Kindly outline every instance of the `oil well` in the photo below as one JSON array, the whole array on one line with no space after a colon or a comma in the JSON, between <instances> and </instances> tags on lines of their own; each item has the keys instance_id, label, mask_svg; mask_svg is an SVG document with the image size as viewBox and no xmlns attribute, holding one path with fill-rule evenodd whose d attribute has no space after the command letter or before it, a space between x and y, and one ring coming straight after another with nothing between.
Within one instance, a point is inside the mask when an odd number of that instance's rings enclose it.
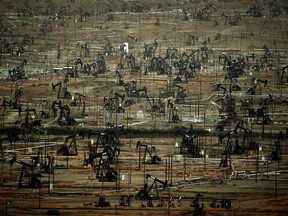
<instances>
[{"instance_id":1,"label":"oil well","mask_svg":"<svg viewBox=\"0 0 288 216\"><path fill-rule=\"evenodd\" d=\"M232 1L224 0L171 0L165 1L113 0L28 0L20 1L2 0L0 4L0 37L1 41L0 58L0 211L1 215L178 215L208 216L225 215L286 215L288 211L288 171L287 166L288 120L288 3L283 0Z\"/></svg>"}]
</instances>

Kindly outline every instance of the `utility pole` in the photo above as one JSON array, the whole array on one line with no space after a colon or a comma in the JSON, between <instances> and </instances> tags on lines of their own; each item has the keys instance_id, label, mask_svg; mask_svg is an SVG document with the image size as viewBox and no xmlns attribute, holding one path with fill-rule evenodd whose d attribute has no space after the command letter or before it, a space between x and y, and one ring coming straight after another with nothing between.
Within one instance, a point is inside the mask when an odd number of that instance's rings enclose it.
<instances>
[{"instance_id":1,"label":"utility pole","mask_svg":"<svg viewBox=\"0 0 288 216\"><path fill-rule=\"evenodd\" d=\"M255 177L256 184L258 179L259 164L259 150L260 150L258 145L256 152L257 150L256 163L256 179Z\"/></svg>"},{"instance_id":2,"label":"utility pole","mask_svg":"<svg viewBox=\"0 0 288 216\"><path fill-rule=\"evenodd\" d=\"M140 172L141 164L141 144L138 149L139 149L138 152L139 156L138 161L138 169Z\"/></svg>"},{"instance_id":3,"label":"utility pole","mask_svg":"<svg viewBox=\"0 0 288 216\"><path fill-rule=\"evenodd\" d=\"M276 168L275 173L275 200L277 200L277 189L278 191L277 184L277 176L278 168ZM278 163L279 165L279 161L278 159Z\"/></svg>"},{"instance_id":4,"label":"utility pole","mask_svg":"<svg viewBox=\"0 0 288 216\"><path fill-rule=\"evenodd\" d=\"M172 173L173 169L173 159L172 161L173 158L171 154L170 159L170 170L171 168L170 173L170 178L171 182L170 180L171 183L170 183L172 187L173 183Z\"/></svg>"},{"instance_id":5,"label":"utility pole","mask_svg":"<svg viewBox=\"0 0 288 216\"><path fill-rule=\"evenodd\" d=\"M40 205L38 207L40 210L41 206L41 186L42 182L41 181L41 177L39 177L40 181L39 188L38 187L39 191L39 198L38 202L39 200L38 204Z\"/></svg>"},{"instance_id":6,"label":"utility pole","mask_svg":"<svg viewBox=\"0 0 288 216\"><path fill-rule=\"evenodd\" d=\"M186 154L183 155L184 158L183 162L184 160L184 181L186 181Z\"/></svg>"}]
</instances>

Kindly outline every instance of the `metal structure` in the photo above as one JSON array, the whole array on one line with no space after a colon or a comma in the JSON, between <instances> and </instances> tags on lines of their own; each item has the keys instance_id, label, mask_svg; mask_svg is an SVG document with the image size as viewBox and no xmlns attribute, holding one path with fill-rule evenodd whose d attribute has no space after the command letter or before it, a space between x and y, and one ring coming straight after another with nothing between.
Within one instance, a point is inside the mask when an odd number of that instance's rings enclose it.
<instances>
[{"instance_id":1,"label":"metal structure","mask_svg":"<svg viewBox=\"0 0 288 216\"><path fill-rule=\"evenodd\" d=\"M89 155L89 161L91 165L92 169L96 174L96 179L100 179L98 180L101 181L113 182L117 181L118 172L112 167L111 166L112 160L110 155L105 151L102 152Z\"/></svg>"},{"instance_id":2,"label":"metal structure","mask_svg":"<svg viewBox=\"0 0 288 216\"><path fill-rule=\"evenodd\" d=\"M196 136L193 132L193 128L192 130L187 130L187 132L182 132L178 130L176 131L175 135L182 135L182 141L180 145L180 154L184 154L190 156L188 157L197 158L200 156L200 151L198 143L196 145L194 142L194 138L196 138Z\"/></svg>"},{"instance_id":3,"label":"metal structure","mask_svg":"<svg viewBox=\"0 0 288 216\"><path fill-rule=\"evenodd\" d=\"M38 173L34 171L34 166L25 162L17 160L16 155L10 160L10 165L12 166L15 162L18 163L22 165L22 167L18 183L18 187L21 188L39 188L41 184L39 178L42 177L41 173ZM23 177L26 177L27 181L23 180Z\"/></svg>"},{"instance_id":4,"label":"metal structure","mask_svg":"<svg viewBox=\"0 0 288 216\"><path fill-rule=\"evenodd\" d=\"M57 94L56 95L57 99L72 99L72 97L70 93L67 88L67 85L68 81L66 78L65 80L58 82L60 83L54 84L52 82L52 88L55 92L57 90ZM57 89L58 88L58 91Z\"/></svg>"},{"instance_id":5,"label":"metal structure","mask_svg":"<svg viewBox=\"0 0 288 216\"><path fill-rule=\"evenodd\" d=\"M260 86L261 82L264 86L265 87L267 86L267 82L269 81L265 80L262 80L255 77L253 77L253 82L255 83L254 86L248 89L247 93L251 95L255 95L256 93L257 88L259 89L259 93L257 94L262 94L261 89L261 84Z\"/></svg>"},{"instance_id":6,"label":"metal structure","mask_svg":"<svg viewBox=\"0 0 288 216\"><path fill-rule=\"evenodd\" d=\"M69 105L73 107L79 107L77 108L82 110L80 112L82 116L88 115L86 113L85 107L86 109L86 103L87 97L84 95L76 92L72 98L72 99Z\"/></svg>"},{"instance_id":7,"label":"metal structure","mask_svg":"<svg viewBox=\"0 0 288 216\"><path fill-rule=\"evenodd\" d=\"M80 137L83 139L84 139L84 135L81 133L76 133L76 134L69 136L66 137L63 145L57 150L57 154L59 155L66 156L74 156L78 155L77 144L77 138ZM71 140L69 144L68 141L70 140Z\"/></svg>"},{"instance_id":8,"label":"metal structure","mask_svg":"<svg viewBox=\"0 0 288 216\"><path fill-rule=\"evenodd\" d=\"M70 116L70 113L71 111L68 105L63 105L65 106L59 105L57 105L57 109L61 110L60 111L60 113L58 117L57 116L57 121L58 125L62 126L66 125L64 126L75 126L77 122L76 121L75 119Z\"/></svg>"},{"instance_id":9,"label":"metal structure","mask_svg":"<svg viewBox=\"0 0 288 216\"><path fill-rule=\"evenodd\" d=\"M278 136L276 141L274 143L274 149L271 154L272 158L272 160L276 161L280 161L282 160L281 147L281 142L283 139L283 135L281 131L279 135L280 136Z\"/></svg>"},{"instance_id":10,"label":"metal structure","mask_svg":"<svg viewBox=\"0 0 288 216\"><path fill-rule=\"evenodd\" d=\"M139 140L136 145L136 149L139 149L139 158L140 156L142 147L144 147L144 152L142 160L142 162L146 163L157 164L161 161L161 157L158 156L157 153L155 146L149 145L141 144Z\"/></svg>"},{"instance_id":11,"label":"metal structure","mask_svg":"<svg viewBox=\"0 0 288 216\"><path fill-rule=\"evenodd\" d=\"M30 1L1 1L0 29L1 101L0 143L2 158L1 169L1 199L26 195L32 199L23 206L33 214L52 214L63 200L61 211L73 214L93 214L95 209L77 206L79 195L90 197L101 196L94 204L104 214L158 214L179 214L206 215L200 201L204 200L202 193L190 194L205 184L210 184L212 204L206 214L262 214L283 214L287 209L278 203L285 203L286 184L278 184L286 179L287 150L284 146L287 141L282 134L274 140L274 132L287 129L287 51L285 46L287 41L287 9L282 1L264 1L261 6L236 1L218 0L212 4L207 1L111 1L95 0L88 3L84 1ZM66 163L73 169L56 172L55 190L50 181L50 174L54 170L52 153L57 152L57 161ZM223 198L232 184L234 189L232 197L237 199L241 208L231 208L231 200ZM12 199L11 214L21 214L22 199ZM23 169L10 169L6 159L12 157L11 165L18 162ZM27 186L38 189L19 192L12 189L18 183L19 188ZM91 166L94 174L80 165L83 154L85 168ZM176 209L172 201L179 195L179 204ZM275 202L271 202L271 187L275 192ZM39 209L35 209L35 194L39 199ZM53 209L48 210L40 204L42 200ZM136 190L144 177L144 189ZM89 140L80 134L73 134L77 132L88 133ZM247 189L253 196L245 199ZM145 145L145 139L151 139L151 145ZM153 205L152 199L158 199L159 205ZM208 106L215 108L212 112L206 112ZM25 161L15 160L13 153ZM257 182L257 175L266 180ZM161 178L165 176L165 181L155 178L154 174ZM40 131L38 140L32 137ZM271 208L261 206L265 201ZM83 182L77 180L86 178L90 180ZM147 200L137 200L130 206L134 198ZM40 183L43 172L46 178ZM222 187L213 185L216 180ZM160 189L169 189L162 194ZM182 129L190 124L190 129ZM106 202L109 196L112 203ZM23 62L19 65L19 60L24 58ZM21 172L19 183L17 176ZM39 110L42 118L38 118ZM70 202L66 205L68 196Z\"/></svg>"},{"instance_id":12,"label":"metal structure","mask_svg":"<svg viewBox=\"0 0 288 216\"><path fill-rule=\"evenodd\" d=\"M167 180L165 181L160 180L157 178L149 174L146 174L146 183L144 184L144 188L141 189L135 196L136 200L137 199L151 200L152 199L159 200L160 196L159 197L159 192L158 183L162 185L163 190L165 189L168 183ZM154 181L148 189L148 180L150 178ZM150 193L153 188L154 188L156 192L156 196L154 196L151 194Z\"/></svg>"},{"instance_id":13,"label":"metal structure","mask_svg":"<svg viewBox=\"0 0 288 216\"><path fill-rule=\"evenodd\" d=\"M168 113L168 122L172 123L176 123L181 121L181 120L178 114L178 110L177 106L173 103L171 99L168 99L167 105Z\"/></svg>"},{"instance_id":14,"label":"metal structure","mask_svg":"<svg viewBox=\"0 0 288 216\"><path fill-rule=\"evenodd\" d=\"M185 100L187 96L187 94L185 92L187 89L182 86L179 85L174 82L173 85L173 87L176 87L177 89L175 103L184 104L186 101Z\"/></svg>"},{"instance_id":15,"label":"metal structure","mask_svg":"<svg viewBox=\"0 0 288 216\"><path fill-rule=\"evenodd\" d=\"M194 211L193 216L198 216L203 215L204 211L204 206L203 201L201 205L200 206L199 199L203 198L203 194L199 193L198 192L195 196L195 197L190 203L190 207L194 207Z\"/></svg>"},{"instance_id":16,"label":"metal structure","mask_svg":"<svg viewBox=\"0 0 288 216\"><path fill-rule=\"evenodd\" d=\"M11 79L13 81L21 80L23 79L27 79L25 72L25 65L27 64L27 60L25 59L24 59L21 64L17 67L13 68L13 69L8 71L9 73L9 79Z\"/></svg>"}]
</instances>

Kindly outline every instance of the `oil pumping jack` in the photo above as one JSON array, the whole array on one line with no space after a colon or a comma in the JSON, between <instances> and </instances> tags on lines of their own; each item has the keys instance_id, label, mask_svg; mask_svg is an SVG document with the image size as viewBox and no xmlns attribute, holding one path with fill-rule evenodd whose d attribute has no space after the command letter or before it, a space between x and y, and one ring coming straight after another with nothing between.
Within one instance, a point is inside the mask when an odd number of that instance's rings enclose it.
<instances>
[{"instance_id":1,"label":"oil pumping jack","mask_svg":"<svg viewBox=\"0 0 288 216\"><path fill-rule=\"evenodd\" d=\"M124 86L125 85L125 81L124 81L122 73L121 73L119 68L117 68L115 74L116 72L116 81L118 86Z\"/></svg>"},{"instance_id":2,"label":"oil pumping jack","mask_svg":"<svg viewBox=\"0 0 288 216\"><path fill-rule=\"evenodd\" d=\"M110 145L106 145L105 147L104 145L103 152L107 153L107 160L111 163L109 164L113 164L117 159L117 158L120 154L120 148L114 145L115 146Z\"/></svg>"},{"instance_id":3,"label":"oil pumping jack","mask_svg":"<svg viewBox=\"0 0 288 216\"><path fill-rule=\"evenodd\" d=\"M9 76L12 81L16 81L22 79L27 79L26 75L25 77L25 72L23 71L18 67L15 68L11 70L9 70Z\"/></svg>"},{"instance_id":4,"label":"oil pumping jack","mask_svg":"<svg viewBox=\"0 0 288 216\"><path fill-rule=\"evenodd\" d=\"M98 150L99 146L103 147L104 146L111 143L111 140L107 133L101 132L94 132L91 130L89 130L88 133L88 139L90 140L88 144L88 146L90 153L96 153ZM93 138L96 134L97 138L96 143Z\"/></svg>"},{"instance_id":5,"label":"oil pumping jack","mask_svg":"<svg viewBox=\"0 0 288 216\"><path fill-rule=\"evenodd\" d=\"M94 132L91 130L88 131L88 139L90 140L88 144L88 148L91 155L92 154L99 152L99 147L102 147L100 148L108 150L112 150L116 153L120 149L116 147L119 143L119 136L120 132L118 128L113 128L115 129L107 129L107 131L105 132ZM97 136L97 138L96 143L93 138L95 136Z\"/></svg>"},{"instance_id":6,"label":"oil pumping jack","mask_svg":"<svg viewBox=\"0 0 288 216\"><path fill-rule=\"evenodd\" d=\"M178 110L176 105L170 100L172 99L168 99L167 106L167 108L169 108L168 118L168 122L171 123L176 123L181 121L181 120L178 114Z\"/></svg>"},{"instance_id":7,"label":"oil pumping jack","mask_svg":"<svg viewBox=\"0 0 288 216\"><path fill-rule=\"evenodd\" d=\"M38 173L34 172L34 166L25 162L17 160L16 155L10 160L10 164L11 168L12 166L15 162L21 164L22 166L20 177L18 183L18 188L39 188L41 184L39 177L42 177L41 173ZM23 181L23 177L27 177L27 181L25 182ZM25 176L24 174L25 171Z\"/></svg>"},{"instance_id":8,"label":"oil pumping jack","mask_svg":"<svg viewBox=\"0 0 288 216\"><path fill-rule=\"evenodd\" d=\"M83 105L83 102L84 104L87 98L85 95L81 94L76 92L74 95L73 97L72 95L72 101L70 102L70 106L76 106L81 105L79 106Z\"/></svg>"},{"instance_id":9,"label":"oil pumping jack","mask_svg":"<svg viewBox=\"0 0 288 216\"><path fill-rule=\"evenodd\" d=\"M258 86L259 92L258 94L262 95L260 94L262 94L261 91L261 85L260 85L261 83L264 84L264 88L265 87L267 86L267 82L269 81L265 80L262 80L255 77L253 77L252 80L254 84L254 86L248 89L247 93L251 95L255 95L256 94L256 90Z\"/></svg>"},{"instance_id":10,"label":"oil pumping jack","mask_svg":"<svg viewBox=\"0 0 288 216\"><path fill-rule=\"evenodd\" d=\"M129 194L128 196L122 195L119 200L119 202L118 206L123 206L124 207L132 205L131 204L131 198Z\"/></svg>"},{"instance_id":11,"label":"oil pumping jack","mask_svg":"<svg viewBox=\"0 0 288 216\"><path fill-rule=\"evenodd\" d=\"M88 147L90 151L90 153L96 153L98 150L99 146L103 148L108 145L109 146L116 146L120 144L120 140L119 137L121 133L124 129L123 125L113 125L113 124L108 122L107 128L105 132L95 132L91 130L88 131L88 139L90 139L90 142L88 143ZM96 136L97 136L97 140L95 143L93 137Z\"/></svg>"},{"instance_id":12,"label":"oil pumping jack","mask_svg":"<svg viewBox=\"0 0 288 216\"><path fill-rule=\"evenodd\" d=\"M33 122L28 122L26 123L21 120L17 120L15 123L16 127L17 125L17 130L13 131L14 134L13 135L14 138L12 139L16 140L19 139L19 134L22 134L22 139L26 141L31 140L29 141L34 140L35 137L32 135L36 135L36 131L40 132L45 136L47 132L47 130L44 130L38 127L40 123L36 123L39 121L35 121L37 122L33 124ZM39 133L38 134L39 136Z\"/></svg>"},{"instance_id":13,"label":"oil pumping jack","mask_svg":"<svg viewBox=\"0 0 288 216\"><path fill-rule=\"evenodd\" d=\"M288 75L287 71L288 69L288 65L285 65L287 66L280 68L282 69L279 69L276 71L278 75L279 77L280 75L280 84L287 84L288 82Z\"/></svg>"},{"instance_id":14,"label":"oil pumping jack","mask_svg":"<svg viewBox=\"0 0 288 216\"><path fill-rule=\"evenodd\" d=\"M243 154L244 152L244 148L239 144L238 135L238 131L237 133L238 128L242 127L239 122L234 129L228 132L223 134L219 134L219 142L222 143L223 143L223 139L227 138L227 139L224 152L223 155L225 156L221 159L220 166L222 166L224 168L231 168L231 154ZM234 141L233 138L233 134L234 136ZM244 127L243 128L244 130Z\"/></svg>"},{"instance_id":15,"label":"oil pumping jack","mask_svg":"<svg viewBox=\"0 0 288 216\"><path fill-rule=\"evenodd\" d=\"M240 145L240 149L239 147L236 153L243 153L243 151L248 150L257 150L258 148L258 146L255 141L252 140L252 131L244 126L244 121L238 121L235 126L235 130L234 128L235 134L235 142ZM240 130L244 132L243 139L242 137L242 141L240 144L239 141L238 130Z\"/></svg>"},{"instance_id":16,"label":"oil pumping jack","mask_svg":"<svg viewBox=\"0 0 288 216\"><path fill-rule=\"evenodd\" d=\"M219 165L224 168L231 168L231 159L232 143L231 136L234 132L233 130L225 134L221 135L219 135L219 140L221 144L224 138L228 137L225 148L223 155L223 158L221 160Z\"/></svg>"},{"instance_id":17,"label":"oil pumping jack","mask_svg":"<svg viewBox=\"0 0 288 216\"><path fill-rule=\"evenodd\" d=\"M227 92L227 88L222 86L221 83L217 83L217 84L213 86L213 90L218 91L222 90L224 94Z\"/></svg>"},{"instance_id":18,"label":"oil pumping jack","mask_svg":"<svg viewBox=\"0 0 288 216\"><path fill-rule=\"evenodd\" d=\"M268 124L273 124L273 120L269 117L268 108L268 106L264 104L260 104L260 107L256 109L256 111L255 112L254 108L249 108L248 111L248 116L251 117L256 117L256 124L260 124L264 125L266 124L270 125ZM263 119L261 120L263 121L259 121L259 118Z\"/></svg>"},{"instance_id":19,"label":"oil pumping jack","mask_svg":"<svg viewBox=\"0 0 288 216\"><path fill-rule=\"evenodd\" d=\"M72 99L72 97L70 93L67 89L67 85L68 81L69 80L65 79L61 81L56 84L53 84L52 82L52 88L55 92L57 90L57 99ZM56 89L58 88L58 90Z\"/></svg>"},{"instance_id":20,"label":"oil pumping jack","mask_svg":"<svg viewBox=\"0 0 288 216\"><path fill-rule=\"evenodd\" d=\"M57 119L57 121L58 125L62 126L66 125L64 126L72 126L76 125L77 122L76 121L74 118L70 117L70 109L68 105L64 105L64 106L61 105L57 105L58 109L60 109L60 113Z\"/></svg>"},{"instance_id":21,"label":"oil pumping jack","mask_svg":"<svg viewBox=\"0 0 288 216\"><path fill-rule=\"evenodd\" d=\"M15 87L11 95L10 100L6 100L5 98L2 99L2 103L0 107L0 110L4 109L2 110L6 111L7 109L7 107L11 109L18 109L19 113L19 117L21 113L21 106L20 101L21 93L21 89L18 84L18 82L16 82Z\"/></svg>"},{"instance_id":22,"label":"oil pumping jack","mask_svg":"<svg viewBox=\"0 0 288 216\"><path fill-rule=\"evenodd\" d=\"M222 113L227 112L231 109L227 107L231 105L230 103L231 101L230 102L231 91L228 92L229 94L229 95L227 94L227 88L221 85L223 84L219 83L213 86L213 88L214 91L223 91L223 93L222 97L215 102L211 100L210 103L210 104L219 109L218 112L224 114ZM218 103L219 101L221 104L220 106ZM222 122L221 122L217 125L222 124Z\"/></svg>"},{"instance_id":23,"label":"oil pumping jack","mask_svg":"<svg viewBox=\"0 0 288 216\"><path fill-rule=\"evenodd\" d=\"M135 196L136 199L151 200L152 198L156 200L159 200L160 198L159 193L159 189L157 183L161 184L162 186L162 188L164 191L167 186L168 182L167 180L163 181L149 174L146 174L146 180L144 184L144 188L141 188L141 189ZM148 180L149 178L153 180L153 182L149 188L148 190ZM156 192L156 196L154 196L151 194L150 193L153 188L154 188Z\"/></svg>"},{"instance_id":24,"label":"oil pumping jack","mask_svg":"<svg viewBox=\"0 0 288 216\"><path fill-rule=\"evenodd\" d=\"M272 160L277 161L278 161L282 160L281 151L281 142L283 139L282 133L280 130L280 135L278 136L276 141L274 143L274 150L272 150L271 156L272 158Z\"/></svg>"},{"instance_id":25,"label":"oil pumping jack","mask_svg":"<svg viewBox=\"0 0 288 216\"><path fill-rule=\"evenodd\" d=\"M241 91L241 87L237 84L237 79L233 78L229 78L228 76L225 76L225 81L228 80L230 80L229 87L229 92L231 93L233 91Z\"/></svg>"},{"instance_id":26,"label":"oil pumping jack","mask_svg":"<svg viewBox=\"0 0 288 216\"><path fill-rule=\"evenodd\" d=\"M123 103L125 98L125 94L121 95L118 93L114 91L109 92L114 95L112 96L104 97L104 107L108 110L117 113L125 113L124 105L123 107L122 104Z\"/></svg>"},{"instance_id":27,"label":"oil pumping jack","mask_svg":"<svg viewBox=\"0 0 288 216\"><path fill-rule=\"evenodd\" d=\"M41 122L42 120L38 118L37 113L35 109L25 109L25 118L24 123L28 125L31 125L32 127L35 126L41 126Z\"/></svg>"},{"instance_id":28,"label":"oil pumping jack","mask_svg":"<svg viewBox=\"0 0 288 216\"><path fill-rule=\"evenodd\" d=\"M225 139L227 136L228 138L226 142L226 146L225 151L228 151L230 155L231 154L243 154L245 151L245 147L244 145L240 145L239 140L238 131L239 129L244 130L244 131L246 134L244 137L251 133L251 131L243 126L244 122L242 121L238 121L236 124L234 129L224 134L220 134L219 136L219 140L221 144L224 138ZM246 142L242 142L242 144L244 143ZM232 136L233 134L233 138Z\"/></svg>"},{"instance_id":29,"label":"oil pumping jack","mask_svg":"<svg viewBox=\"0 0 288 216\"><path fill-rule=\"evenodd\" d=\"M41 146L40 148L39 146L37 155L32 157L32 159L31 163L34 167L38 166L42 166L43 164L43 159L42 152L43 148Z\"/></svg>"},{"instance_id":30,"label":"oil pumping jack","mask_svg":"<svg viewBox=\"0 0 288 216\"><path fill-rule=\"evenodd\" d=\"M32 161L31 163L35 168L36 166L41 168L41 173L53 173L54 157L51 153L48 153L45 157L44 159L43 154L43 148L39 146L37 155L32 157Z\"/></svg>"},{"instance_id":31,"label":"oil pumping jack","mask_svg":"<svg viewBox=\"0 0 288 216\"><path fill-rule=\"evenodd\" d=\"M10 105L12 109L17 109L21 110L20 98L22 94L21 88L19 87L18 82L16 82L15 87L15 88L12 93L10 103Z\"/></svg>"},{"instance_id":32,"label":"oil pumping jack","mask_svg":"<svg viewBox=\"0 0 288 216\"><path fill-rule=\"evenodd\" d=\"M130 106L136 104L132 99L129 99L125 98L125 94L122 95L114 91L111 91L111 94L112 92L115 96L116 97L120 97L121 99L121 103L120 105L119 103L120 107L124 107L125 108Z\"/></svg>"},{"instance_id":33,"label":"oil pumping jack","mask_svg":"<svg viewBox=\"0 0 288 216\"><path fill-rule=\"evenodd\" d=\"M134 80L133 80L129 82L124 85L125 91L126 91L126 95L129 97L134 97L139 98L148 96L147 95L147 90L148 90L146 86L140 87L142 88L137 88L137 82Z\"/></svg>"},{"instance_id":34,"label":"oil pumping jack","mask_svg":"<svg viewBox=\"0 0 288 216\"><path fill-rule=\"evenodd\" d=\"M53 119L56 119L57 117L57 111L59 110L59 106L63 105L62 104L61 100L57 101L53 101L51 106L48 112L49 113L45 113L49 115L47 116L50 116L50 111L52 111L53 117Z\"/></svg>"},{"instance_id":35,"label":"oil pumping jack","mask_svg":"<svg viewBox=\"0 0 288 216\"><path fill-rule=\"evenodd\" d=\"M67 156L76 156L78 155L77 144L77 138L80 137L83 139L84 139L84 137L83 133L80 133L80 132L73 135L69 136L66 137L63 146L62 144L58 150L57 149L57 153L58 155ZM69 145L68 141L71 140Z\"/></svg>"},{"instance_id":36,"label":"oil pumping jack","mask_svg":"<svg viewBox=\"0 0 288 216\"><path fill-rule=\"evenodd\" d=\"M32 125L28 124L26 124L20 120L18 120L15 122L16 128L17 126L17 132L15 132L16 130L14 131L15 133L15 138L19 140L29 140L31 138L32 130ZM22 138L19 137L20 133L22 136ZM17 137L16 135L17 133Z\"/></svg>"},{"instance_id":37,"label":"oil pumping jack","mask_svg":"<svg viewBox=\"0 0 288 216\"><path fill-rule=\"evenodd\" d=\"M104 151L102 152L91 154L89 156L89 162L91 165L92 170L96 173L96 179L99 179L99 181L104 181L113 182L117 180L118 173L117 172L112 166L111 168L111 159L108 153L109 152Z\"/></svg>"},{"instance_id":38,"label":"oil pumping jack","mask_svg":"<svg viewBox=\"0 0 288 216\"><path fill-rule=\"evenodd\" d=\"M139 149L139 158L141 154L141 147L144 147L144 153L142 161L145 163L154 164L159 164L160 160L161 162L161 157L158 156L157 153L155 146L143 144L139 143L141 142L139 140L136 145L136 149Z\"/></svg>"},{"instance_id":39,"label":"oil pumping jack","mask_svg":"<svg viewBox=\"0 0 288 216\"><path fill-rule=\"evenodd\" d=\"M25 58L20 65L18 67L14 68L13 69L8 71L10 79L13 81L15 81L23 79L27 79L26 74L25 76L25 71L24 67L27 63L27 61Z\"/></svg>"},{"instance_id":40,"label":"oil pumping jack","mask_svg":"<svg viewBox=\"0 0 288 216\"><path fill-rule=\"evenodd\" d=\"M154 98L150 98L147 94L147 100L151 108L150 111L153 112L161 113L165 113L165 102L161 101L161 100L160 96L158 99Z\"/></svg>"},{"instance_id":41,"label":"oil pumping jack","mask_svg":"<svg viewBox=\"0 0 288 216\"><path fill-rule=\"evenodd\" d=\"M86 105L86 101L87 97L84 95L76 92L74 96L72 96L72 101L70 102L70 106L78 107L80 109L82 107L81 115L84 116L86 115L86 110L85 112Z\"/></svg>"},{"instance_id":42,"label":"oil pumping jack","mask_svg":"<svg viewBox=\"0 0 288 216\"><path fill-rule=\"evenodd\" d=\"M183 136L182 141L180 147L180 154L188 154L190 157L197 158L199 157L199 146L198 144L194 144L194 138L196 138L196 136L192 131L190 132L185 133L178 130L177 130L175 135L181 135Z\"/></svg>"},{"instance_id":43,"label":"oil pumping jack","mask_svg":"<svg viewBox=\"0 0 288 216\"><path fill-rule=\"evenodd\" d=\"M108 133L100 132L95 132L90 129L87 133L89 141L88 144L89 155L95 154L100 151L98 150L99 146L102 148L107 144L110 144L111 142L110 137L106 134ZM91 164L89 159L86 156L86 152L84 152L84 159L83 163L84 167L86 167L90 164ZM96 143L94 140L93 136L97 136Z\"/></svg>"},{"instance_id":44,"label":"oil pumping jack","mask_svg":"<svg viewBox=\"0 0 288 216\"><path fill-rule=\"evenodd\" d=\"M222 90L223 92L223 96L219 99L216 102L216 103L221 102L222 108L221 107L221 112L227 112L229 114L233 113L235 109L236 102L234 98L233 98L231 94L233 90L232 89L232 82L231 80L228 90L227 88L222 86L220 83L215 85L214 88L217 91ZM230 78L225 77L225 80Z\"/></svg>"},{"instance_id":45,"label":"oil pumping jack","mask_svg":"<svg viewBox=\"0 0 288 216\"><path fill-rule=\"evenodd\" d=\"M92 162L90 160L93 155L97 155L97 153L101 153L100 152L107 156L107 160L112 164L116 161L117 158L120 154L120 148L114 145L105 145L104 147L103 145L102 151L94 152L90 152L88 162Z\"/></svg>"},{"instance_id":46,"label":"oil pumping jack","mask_svg":"<svg viewBox=\"0 0 288 216\"><path fill-rule=\"evenodd\" d=\"M175 103L183 104L185 103L185 99L187 96L186 92L185 94L186 88L183 88L185 87L179 85L174 82L173 85L173 87L177 87L176 98Z\"/></svg>"},{"instance_id":47,"label":"oil pumping jack","mask_svg":"<svg viewBox=\"0 0 288 216\"><path fill-rule=\"evenodd\" d=\"M115 110L118 114L119 113L125 112L125 108L130 106L136 103L133 100L129 99L126 98L124 93L122 96L121 94L117 92L112 90L112 91L109 93L114 94L114 95L115 96L110 98L115 100ZM120 101L119 103L119 99L121 99Z\"/></svg>"},{"instance_id":48,"label":"oil pumping jack","mask_svg":"<svg viewBox=\"0 0 288 216\"><path fill-rule=\"evenodd\" d=\"M111 139L111 144L116 145L120 144L120 138L119 138L121 134L124 130L124 125L120 124L122 125L117 125L111 122L107 122L107 125L106 132L109 137L110 141Z\"/></svg>"},{"instance_id":49,"label":"oil pumping jack","mask_svg":"<svg viewBox=\"0 0 288 216\"><path fill-rule=\"evenodd\" d=\"M202 198L203 200L203 194L199 193L196 193L195 197L190 203L190 207L194 207L194 212L193 216L196 216L203 215L204 207L203 201L201 205L200 206L199 199Z\"/></svg>"}]
</instances>

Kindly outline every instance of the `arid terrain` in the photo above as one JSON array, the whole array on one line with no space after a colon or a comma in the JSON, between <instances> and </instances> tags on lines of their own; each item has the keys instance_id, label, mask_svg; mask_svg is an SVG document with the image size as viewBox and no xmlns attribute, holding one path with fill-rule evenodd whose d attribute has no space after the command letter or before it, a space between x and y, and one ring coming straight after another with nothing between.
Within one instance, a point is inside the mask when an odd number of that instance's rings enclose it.
<instances>
[{"instance_id":1,"label":"arid terrain","mask_svg":"<svg viewBox=\"0 0 288 216\"><path fill-rule=\"evenodd\" d=\"M1 153L0 176L0 215L183 215L288 215L288 172L287 168L288 122L288 69L287 65L288 49L288 2L284 0L231 1L225 0L171 0L167 1L107 0L26 0L22 1L2 0L0 4L0 37L1 41L0 70L0 149Z\"/></svg>"}]
</instances>

